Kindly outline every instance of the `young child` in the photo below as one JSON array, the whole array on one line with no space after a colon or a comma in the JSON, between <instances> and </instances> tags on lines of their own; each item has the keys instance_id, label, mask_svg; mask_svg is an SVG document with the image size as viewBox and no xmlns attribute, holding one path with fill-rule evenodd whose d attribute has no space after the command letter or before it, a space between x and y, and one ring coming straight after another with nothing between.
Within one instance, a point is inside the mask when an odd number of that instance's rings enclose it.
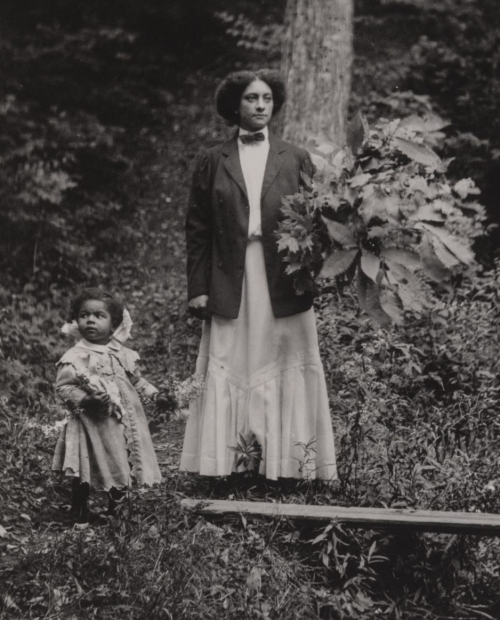
<instances>
[{"instance_id":1,"label":"young child","mask_svg":"<svg viewBox=\"0 0 500 620\"><path fill-rule=\"evenodd\" d=\"M137 367L138 354L123 345L129 335L132 323L129 314L119 302L110 295L96 288L89 288L82 291L72 303L70 320L74 322L62 330L82 338L59 360L55 391L69 408L69 418L57 442L52 468L73 479L72 510L79 522L89 521L88 502L90 487L109 491L110 503L108 513L112 513L117 501L132 484L151 485L162 481L141 399L154 400L160 409L168 405L168 398L142 377Z\"/></svg>"}]
</instances>

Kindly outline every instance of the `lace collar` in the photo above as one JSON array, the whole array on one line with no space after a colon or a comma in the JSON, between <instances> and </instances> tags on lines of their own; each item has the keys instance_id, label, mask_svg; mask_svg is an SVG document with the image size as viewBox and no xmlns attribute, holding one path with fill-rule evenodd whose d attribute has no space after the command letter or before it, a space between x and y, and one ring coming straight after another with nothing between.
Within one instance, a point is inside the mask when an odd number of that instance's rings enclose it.
<instances>
[{"instance_id":1,"label":"lace collar","mask_svg":"<svg viewBox=\"0 0 500 620\"><path fill-rule=\"evenodd\" d=\"M81 348L95 352L104 353L112 351L116 352L121 350L122 346L120 343L113 339L105 345L90 342L83 338L74 346L80 348Z\"/></svg>"}]
</instances>

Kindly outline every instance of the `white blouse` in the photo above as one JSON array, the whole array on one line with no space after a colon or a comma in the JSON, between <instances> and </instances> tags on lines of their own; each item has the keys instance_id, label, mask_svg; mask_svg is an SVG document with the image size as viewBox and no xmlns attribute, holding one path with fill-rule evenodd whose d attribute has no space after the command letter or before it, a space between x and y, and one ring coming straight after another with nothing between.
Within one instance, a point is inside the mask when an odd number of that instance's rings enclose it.
<instances>
[{"instance_id":1,"label":"white blouse","mask_svg":"<svg viewBox=\"0 0 500 620\"><path fill-rule=\"evenodd\" d=\"M261 195L264 176L269 150L269 136L268 127L261 130L266 140L249 144L244 144L238 139L239 157L249 201L249 221L248 238L261 237L262 233L261 228ZM254 133L240 128L239 135Z\"/></svg>"}]
</instances>

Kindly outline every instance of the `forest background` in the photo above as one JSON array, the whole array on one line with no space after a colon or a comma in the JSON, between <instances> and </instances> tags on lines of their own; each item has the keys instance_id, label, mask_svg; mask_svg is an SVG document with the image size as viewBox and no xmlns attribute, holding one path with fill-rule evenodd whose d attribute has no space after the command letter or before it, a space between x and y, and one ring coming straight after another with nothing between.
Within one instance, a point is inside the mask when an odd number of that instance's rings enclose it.
<instances>
[{"instance_id":1,"label":"forest background","mask_svg":"<svg viewBox=\"0 0 500 620\"><path fill-rule=\"evenodd\" d=\"M53 393L54 364L69 345L59 333L75 289L95 283L125 299L135 321L133 348L140 350L146 375L159 383L171 372L182 379L193 371L201 325L186 313L183 220L192 164L199 151L224 139L229 131L215 116L212 103L215 85L230 69L279 65L284 1L158 0L74 3L62 0L17 2L4 0L0 8L0 125L1 408L0 413L0 616L7 618L379 618L496 618L500 617L498 542L482 538L352 532L334 524L322 529L300 524L238 520L213 524L184 513L178 505L182 496L280 500L290 502L499 512L500 471L498 452L499 307L498 232L494 229L475 240L478 265L435 290L435 306L407 316L405 324L382 332L361 312L349 287L339 288L317 303L318 324L339 453L340 482L331 489L310 482L265 484L250 473L235 480L208 482L177 472L183 422L156 417L152 427L165 478L163 488L133 496L120 517L101 527L73 527L61 508L68 503L69 488L48 476L56 422L65 416ZM349 114L361 110L371 122L433 111L449 121L436 147L442 158L452 158L450 179L473 178L492 222L500 222L500 10L495 0L358 0L355 5L353 86Z\"/></svg>"}]
</instances>

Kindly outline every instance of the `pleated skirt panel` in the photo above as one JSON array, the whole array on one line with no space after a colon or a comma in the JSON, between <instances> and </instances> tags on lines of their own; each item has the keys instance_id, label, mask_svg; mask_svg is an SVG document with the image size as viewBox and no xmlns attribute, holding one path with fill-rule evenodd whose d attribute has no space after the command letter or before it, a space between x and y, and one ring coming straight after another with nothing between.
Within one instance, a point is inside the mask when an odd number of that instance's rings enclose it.
<instances>
[{"instance_id":1,"label":"pleated skirt panel","mask_svg":"<svg viewBox=\"0 0 500 620\"><path fill-rule=\"evenodd\" d=\"M237 453L234 449L243 437L246 442L255 438L263 452L258 471L269 479L286 478L316 478L334 480L337 476L334 440L325 378L319 351L314 310L283 318L275 318L272 311L265 270L263 246L259 240L248 241L241 306L238 318L233 320L214 316L204 323L196 371L205 377L204 395L191 404L191 414L187 422L180 469L211 476L225 476L236 470Z\"/></svg>"}]
</instances>

